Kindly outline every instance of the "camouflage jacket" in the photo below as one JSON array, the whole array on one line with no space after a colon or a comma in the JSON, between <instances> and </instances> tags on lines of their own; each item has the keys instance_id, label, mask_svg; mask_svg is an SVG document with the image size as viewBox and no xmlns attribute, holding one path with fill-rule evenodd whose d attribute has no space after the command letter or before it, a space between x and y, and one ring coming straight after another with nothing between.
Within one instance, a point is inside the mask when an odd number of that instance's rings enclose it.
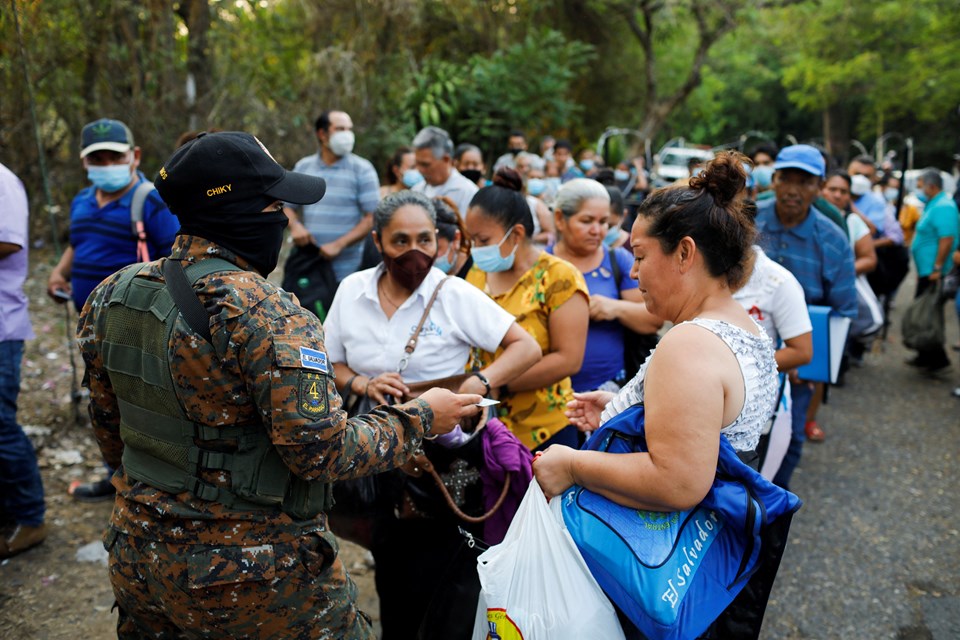
<instances>
[{"instance_id":1,"label":"camouflage jacket","mask_svg":"<svg viewBox=\"0 0 960 640\"><path fill-rule=\"evenodd\" d=\"M204 279L194 288L211 317L212 347L197 335L176 329L168 346L168 360L180 404L191 421L213 427L260 421L288 468L303 480L326 482L378 473L403 464L429 432L434 417L429 405L420 400L391 407L382 406L367 415L348 419L332 378L301 365L301 347L323 352L323 329L316 317L298 306L296 299L254 272L246 261L230 251L200 237L181 235L174 242L171 258L190 263L218 255L245 270L215 274ZM286 541L306 530L325 527L324 513L311 522L295 522L281 511L231 511L219 503L204 501L187 492L175 495L129 478L121 467L122 447L118 402L102 359L103 320L109 312L106 304L122 270L102 281L87 300L79 320L78 341L86 367L84 383L90 390L90 418L105 461L119 470L113 481L118 491L111 526L128 534L158 541L248 545ZM301 402L307 379L326 387L326 398L320 403ZM125 268L137 270L137 276L162 281L161 260ZM220 486L229 486L228 471L208 472L201 479Z\"/></svg>"}]
</instances>

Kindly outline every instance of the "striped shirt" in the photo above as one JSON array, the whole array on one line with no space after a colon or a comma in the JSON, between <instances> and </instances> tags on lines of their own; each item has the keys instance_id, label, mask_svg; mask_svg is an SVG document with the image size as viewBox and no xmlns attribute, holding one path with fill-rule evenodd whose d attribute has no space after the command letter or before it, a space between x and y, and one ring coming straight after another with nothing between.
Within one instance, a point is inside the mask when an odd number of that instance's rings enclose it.
<instances>
[{"instance_id":1,"label":"striped shirt","mask_svg":"<svg viewBox=\"0 0 960 640\"><path fill-rule=\"evenodd\" d=\"M361 220L363 216L374 211L379 201L379 180L375 169L369 161L350 153L328 166L318 152L298 161L292 171L322 177L326 182L326 193L319 202L308 205L286 205L301 212L303 224L320 245L335 241L353 229ZM361 264L364 242L357 242L343 250L332 262L337 281L358 270Z\"/></svg>"},{"instance_id":2,"label":"striped shirt","mask_svg":"<svg viewBox=\"0 0 960 640\"><path fill-rule=\"evenodd\" d=\"M758 243L768 257L788 269L801 284L807 305L822 305L830 307L843 316L855 318L858 312L853 252L842 230L828 218L811 207L807 218L797 226L788 229L783 226L775 212L775 197L758 203L757 225Z\"/></svg>"}]
</instances>

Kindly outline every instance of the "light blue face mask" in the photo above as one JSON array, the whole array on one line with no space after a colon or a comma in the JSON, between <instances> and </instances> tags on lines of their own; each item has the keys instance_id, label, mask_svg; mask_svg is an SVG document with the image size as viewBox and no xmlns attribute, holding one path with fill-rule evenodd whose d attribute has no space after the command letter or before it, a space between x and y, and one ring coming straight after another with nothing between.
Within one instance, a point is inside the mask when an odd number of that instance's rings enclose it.
<instances>
[{"instance_id":1,"label":"light blue face mask","mask_svg":"<svg viewBox=\"0 0 960 640\"><path fill-rule=\"evenodd\" d=\"M434 263L434 266L448 275L454 267L456 258L455 258L453 262L447 258L450 252L449 248L447 254L439 254ZM458 247L453 250L454 256L456 256L460 248Z\"/></svg>"},{"instance_id":2,"label":"light blue face mask","mask_svg":"<svg viewBox=\"0 0 960 640\"><path fill-rule=\"evenodd\" d=\"M88 180L97 188L107 193L112 193L120 190L130 184L132 177L130 164L113 164L115 165L97 166L88 166L87 171Z\"/></svg>"},{"instance_id":3,"label":"light blue face mask","mask_svg":"<svg viewBox=\"0 0 960 640\"><path fill-rule=\"evenodd\" d=\"M929 196L922 190L918 188L915 192L916 197L920 202L925 204L929 202Z\"/></svg>"},{"instance_id":4,"label":"light blue face mask","mask_svg":"<svg viewBox=\"0 0 960 640\"><path fill-rule=\"evenodd\" d=\"M619 169L614 171L614 177L617 182L624 182L629 179L631 172Z\"/></svg>"},{"instance_id":5,"label":"light blue face mask","mask_svg":"<svg viewBox=\"0 0 960 640\"><path fill-rule=\"evenodd\" d=\"M884 190L884 195L885 199L889 202L895 202L900 191L896 188L889 187Z\"/></svg>"},{"instance_id":6,"label":"light blue face mask","mask_svg":"<svg viewBox=\"0 0 960 640\"><path fill-rule=\"evenodd\" d=\"M620 233L620 229L619 225L610 227L603 240L603 245L608 248L612 246L616 241L619 237Z\"/></svg>"},{"instance_id":7,"label":"light blue face mask","mask_svg":"<svg viewBox=\"0 0 960 640\"><path fill-rule=\"evenodd\" d=\"M546 188L546 183L544 179L538 178L532 178L528 180L527 189L529 195L536 197L542 194Z\"/></svg>"},{"instance_id":8,"label":"light blue face mask","mask_svg":"<svg viewBox=\"0 0 960 640\"><path fill-rule=\"evenodd\" d=\"M424 179L421 173L415 169L411 169L404 172L402 180L405 187L412 188L424 180Z\"/></svg>"},{"instance_id":9,"label":"light blue face mask","mask_svg":"<svg viewBox=\"0 0 960 640\"><path fill-rule=\"evenodd\" d=\"M497 244L483 247L471 247L471 253L475 266L482 271L488 273L505 271L511 269L514 263L516 251L519 244L517 244L509 255L505 257L500 254L500 247L507 238L512 233L513 229L512 227Z\"/></svg>"},{"instance_id":10,"label":"light blue face mask","mask_svg":"<svg viewBox=\"0 0 960 640\"><path fill-rule=\"evenodd\" d=\"M551 188L552 192L556 192L559 188L561 186L562 182L560 177L549 177L545 179L545 185Z\"/></svg>"},{"instance_id":11,"label":"light blue face mask","mask_svg":"<svg viewBox=\"0 0 960 640\"><path fill-rule=\"evenodd\" d=\"M582 170L589 172L594 168L595 164L594 160L590 159L585 159L580 161L579 165Z\"/></svg>"}]
</instances>

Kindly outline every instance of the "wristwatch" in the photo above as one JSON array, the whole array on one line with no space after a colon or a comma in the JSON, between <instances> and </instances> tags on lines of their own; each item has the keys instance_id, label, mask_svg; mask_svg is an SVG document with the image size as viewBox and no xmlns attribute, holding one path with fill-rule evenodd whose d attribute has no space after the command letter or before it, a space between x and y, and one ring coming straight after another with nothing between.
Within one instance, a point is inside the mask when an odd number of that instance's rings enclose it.
<instances>
[{"instance_id":1,"label":"wristwatch","mask_svg":"<svg viewBox=\"0 0 960 640\"><path fill-rule=\"evenodd\" d=\"M474 377L475 376L484 384L486 391L485 395L488 396L491 394L492 389L491 385L489 381L483 373L479 371L471 372Z\"/></svg>"}]
</instances>

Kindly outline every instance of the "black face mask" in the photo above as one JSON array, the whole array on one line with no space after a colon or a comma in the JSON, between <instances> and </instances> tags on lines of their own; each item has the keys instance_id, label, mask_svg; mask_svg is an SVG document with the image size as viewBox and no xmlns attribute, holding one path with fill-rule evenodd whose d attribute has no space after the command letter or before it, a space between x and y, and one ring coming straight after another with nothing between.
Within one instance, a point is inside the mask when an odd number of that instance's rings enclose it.
<instances>
[{"instance_id":1,"label":"black face mask","mask_svg":"<svg viewBox=\"0 0 960 640\"><path fill-rule=\"evenodd\" d=\"M482 176L482 171L475 169L467 169L460 171L462 175L473 183L477 183Z\"/></svg>"},{"instance_id":2,"label":"black face mask","mask_svg":"<svg viewBox=\"0 0 960 640\"><path fill-rule=\"evenodd\" d=\"M193 213L181 220L180 234L197 235L222 246L248 261L264 278L277 267L283 240L283 232L289 221L281 209L273 211L260 211L245 213L226 213L218 211Z\"/></svg>"}]
</instances>

